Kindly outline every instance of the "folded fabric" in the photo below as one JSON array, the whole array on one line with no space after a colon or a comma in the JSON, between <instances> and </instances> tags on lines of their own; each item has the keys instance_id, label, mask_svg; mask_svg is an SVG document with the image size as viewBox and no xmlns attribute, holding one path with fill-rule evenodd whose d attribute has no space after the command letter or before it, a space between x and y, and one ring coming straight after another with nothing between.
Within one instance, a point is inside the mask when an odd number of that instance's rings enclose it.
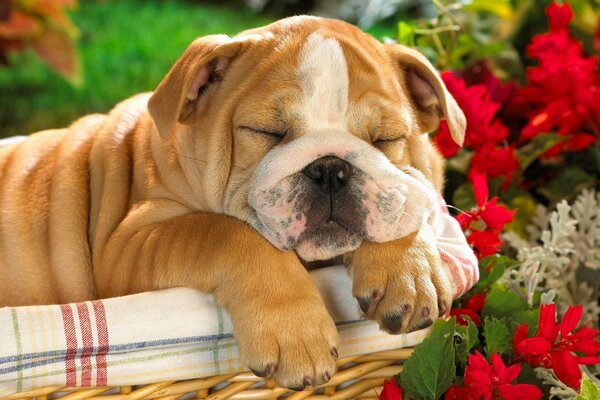
<instances>
[{"instance_id":1,"label":"folded fabric","mask_svg":"<svg viewBox=\"0 0 600 400\"><path fill-rule=\"evenodd\" d=\"M246 368L240 363L229 317L214 301L213 297L192 289L177 288L162 291L143 293L117 298L62 305L0 308L0 397L43 386L115 386L141 384L159 381L187 379L242 371ZM362 320L356 302L351 293L352 284L344 266L335 266L312 271L311 275L318 287L329 311L336 322L341 339L339 351L341 357L412 346L421 342L427 334L427 329L408 334L390 335L380 330L376 322ZM476 282L478 275L477 262L456 221L448 215L444 205L434 219L432 224L442 260L452 272L455 296L460 296Z\"/></svg>"}]
</instances>

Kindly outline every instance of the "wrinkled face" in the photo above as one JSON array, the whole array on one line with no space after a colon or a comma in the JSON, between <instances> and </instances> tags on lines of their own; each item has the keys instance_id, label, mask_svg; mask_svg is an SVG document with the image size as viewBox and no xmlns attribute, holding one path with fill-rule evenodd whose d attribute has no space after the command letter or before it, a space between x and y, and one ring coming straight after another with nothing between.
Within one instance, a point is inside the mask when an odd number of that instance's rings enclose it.
<instances>
[{"instance_id":1,"label":"wrinkled face","mask_svg":"<svg viewBox=\"0 0 600 400\"><path fill-rule=\"evenodd\" d=\"M389 65L381 65L382 53L364 46L360 50L316 31L305 38L298 49L278 49L291 52L286 60L269 66L258 86L260 90L243 97L233 116L233 162L226 202L226 212L247 221L275 246L283 250L293 249L306 261L328 259L356 249L363 240L382 242L396 239L416 230L428 216L434 201L434 190L419 171L409 166L411 136L419 135L406 91Z\"/></svg>"}]
</instances>

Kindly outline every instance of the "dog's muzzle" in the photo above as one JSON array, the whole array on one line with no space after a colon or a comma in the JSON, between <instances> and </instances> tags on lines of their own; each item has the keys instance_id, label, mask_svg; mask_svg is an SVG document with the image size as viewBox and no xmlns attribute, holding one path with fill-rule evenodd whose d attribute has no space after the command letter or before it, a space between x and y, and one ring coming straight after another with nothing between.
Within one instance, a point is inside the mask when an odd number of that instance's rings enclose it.
<instances>
[{"instance_id":1,"label":"dog's muzzle","mask_svg":"<svg viewBox=\"0 0 600 400\"><path fill-rule=\"evenodd\" d=\"M396 239L417 230L430 214L433 203L433 190L419 172L409 167L406 172L396 168L381 152L360 139L348 134L335 133L325 136L304 136L289 143L272 149L257 167L250 189L248 202L257 215L249 222L274 245L283 250L294 250L306 261L327 259L355 250L363 240L381 242Z\"/></svg>"}]
</instances>

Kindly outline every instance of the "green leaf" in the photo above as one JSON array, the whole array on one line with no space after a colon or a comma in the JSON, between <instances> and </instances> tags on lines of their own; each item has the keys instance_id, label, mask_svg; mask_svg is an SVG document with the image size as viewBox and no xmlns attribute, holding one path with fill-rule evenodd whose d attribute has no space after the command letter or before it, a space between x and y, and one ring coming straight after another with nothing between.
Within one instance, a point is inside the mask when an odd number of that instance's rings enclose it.
<instances>
[{"instance_id":1,"label":"green leaf","mask_svg":"<svg viewBox=\"0 0 600 400\"><path fill-rule=\"evenodd\" d=\"M488 359L495 352L502 356L503 355L508 355L512 349L512 343L511 336L508 329L506 319L486 318L483 325L483 333L486 343L485 348Z\"/></svg>"},{"instance_id":2,"label":"green leaf","mask_svg":"<svg viewBox=\"0 0 600 400\"><path fill-rule=\"evenodd\" d=\"M503 52L507 45L505 42L494 42L482 45L481 45L476 48L472 56L474 59L489 58L493 57Z\"/></svg>"},{"instance_id":3,"label":"green leaf","mask_svg":"<svg viewBox=\"0 0 600 400\"><path fill-rule=\"evenodd\" d=\"M531 224L532 219L535 214L536 207L536 203L532 196L528 193L524 193L514 197L510 202L509 208L518 210L512 222L508 224L506 229L513 231L523 238L527 238L528 234L526 230L526 227Z\"/></svg>"},{"instance_id":4,"label":"green leaf","mask_svg":"<svg viewBox=\"0 0 600 400\"><path fill-rule=\"evenodd\" d=\"M455 356L453 343L456 325L456 320L453 318L447 321L439 320L434 324L429 337L416 347L411 356L405 361L401 380L403 388L410 398L428 400L438 400L452 383L456 375Z\"/></svg>"},{"instance_id":5,"label":"green leaf","mask_svg":"<svg viewBox=\"0 0 600 400\"><path fill-rule=\"evenodd\" d=\"M510 318L515 314L521 311L530 309L529 307L522 297L515 293L499 286L494 286L487 296L485 305L481 313L482 317Z\"/></svg>"},{"instance_id":6,"label":"green leaf","mask_svg":"<svg viewBox=\"0 0 600 400\"><path fill-rule=\"evenodd\" d=\"M596 170L600 170L600 146L596 145L595 146L591 146L589 149L594 161L594 169Z\"/></svg>"},{"instance_id":7,"label":"green leaf","mask_svg":"<svg viewBox=\"0 0 600 400\"><path fill-rule=\"evenodd\" d=\"M463 67L465 62L464 59L469 55L477 50L478 44L473 37L467 34L459 34L455 46L452 50L448 55L449 59L449 64L454 68L458 68Z\"/></svg>"},{"instance_id":8,"label":"green leaf","mask_svg":"<svg viewBox=\"0 0 600 400\"><path fill-rule=\"evenodd\" d=\"M552 202L558 201L562 199L571 199L575 194L580 192L584 188L596 184L596 178L578 167L571 166L566 168L560 172L558 176L547 185L539 189L539 192Z\"/></svg>"},{"instance_id":9,"label":"green leaf","mask_svg":"<svg viewBox=\"0 0 600 400\"><path fill-rule=\"evenodd\" d=\"M540 155L541 155L555 145L567 139L568 137L554 133L547 133L538 135L525 145L519 148L516 155L521 167L522 172L527 169L531 163L538 159Z\"/></svg>"},{"instance_id":10,"label":"green leaf","mask_svg":"<svg viewBox=\"0 0 600 400\"><path fill-rule=\"evenodd\" d=\"M474 196L473 187L471 183L467 182L460 185L454 192L452 201L454 206L465 212L475 208L476 204Z\"/></svg>"},{"instance_id":11,"label":"green leaf","mask_svg":"<svg viewBox=\"0 0 600 400\"><path fill-rule=\"evenodd\" d=\"M595 400L600 399L600 388L585 374L583 374L581 382L581 386L580 393L573 400Z\"/></svg>"},{"instance_id":12,"label":"green leaf","mask_svg":"<svg viewBox=\"0 0 600 400\"><path fill-rule=\"evenodd\" d=\"M481 290L490 288L494 283L504 275L506 269L511 268L519 263L519 262L507 256L493 255L482 259L479 263L480 274L480 278L475 287L476 290Z\"/></svg>"},{"instance_id":13,"label":"green leaf","mask_svg":"<svg viewBox=\"0 0 600 400\"><path fill-rule=\"evenodd\" d=\"M528 332L529 336L534 335L538 329L539 319L539 308L516 312L513 316L512 320L515 330L518 325L528 324Z\"/></svg>"},{"instance_id":14,"label":"green leaf","mask_svg":"<svg viewBox=\"0 0 600 400\"><path fill-rule=\"evenodd\" d=\"M469 322L467 326L456 325L456 334L454 343L455 347L456 357L460 365L464 367L466 364L468 355L473 348L479 344L478 331L477 326L473 323L469 317L465 315L462 318Z\"/></svg>"},{"instance_id":15,"label":"green leaf","mask_svg":"<svg viewBox=\"0 0 600 400\"><path fill-rule=\"evenodd\" d=\"M503 19L509 20L513 19L514 15L514 11L510 1L508 0L499 0L495 1L483 0L474 0L468 4L464 7L474 12L489 12L495 14Z\"/></svg>"},{"instance_id":16,"label":"green leaf","mask_svg":"<svg viewBox=\"0 0 600 400\"><path fill-rule=\"evenodd\" d=\"M411 21L400 21L398 24L398 43L408 46L413 47L415 46L415 37L416 25Z\"/></svg>"}]
</instances>

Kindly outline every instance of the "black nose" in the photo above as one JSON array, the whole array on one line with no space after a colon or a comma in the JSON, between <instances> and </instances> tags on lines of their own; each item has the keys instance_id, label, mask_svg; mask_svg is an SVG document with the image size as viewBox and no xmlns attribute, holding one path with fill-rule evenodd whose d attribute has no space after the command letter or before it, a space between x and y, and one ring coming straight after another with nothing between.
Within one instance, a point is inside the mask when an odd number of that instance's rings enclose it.
<instances>
[{"instance_id":1,"label":"black nose","mask_svg":"<svg viewBox=\"0 0 600 400\"><path fill-rule=\"evenodd\" d=\"M353 173L352 165L344 160L334 156L326 156L316 160L304 168L303 173L312 180L325 192L333 194L340 190L349 180Z\"/></svg>"}]
</instances>

